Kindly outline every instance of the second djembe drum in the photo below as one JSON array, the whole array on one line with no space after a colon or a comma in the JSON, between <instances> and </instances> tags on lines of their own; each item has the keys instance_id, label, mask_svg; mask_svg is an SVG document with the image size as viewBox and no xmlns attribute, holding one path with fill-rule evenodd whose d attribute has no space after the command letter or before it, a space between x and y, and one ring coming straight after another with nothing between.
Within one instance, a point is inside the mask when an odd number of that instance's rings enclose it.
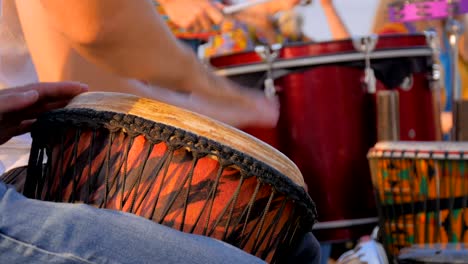
<instances>
[{"instance_id":1,"label":"second djembe drum","mask_svg":"<svg viewBox=\"0 0 468 264\"><path fill-rule=\"evenodd\" d=\"M443 248L450 244L460 244L468 242L468 158L468 142L381 142L369 151L369 157L373 183L378 205L383 237L383 241L387 251L391 257L397 257L401 249L410 247L417 244L429 247L436 246Z\"/></svg>"}]
</instances>

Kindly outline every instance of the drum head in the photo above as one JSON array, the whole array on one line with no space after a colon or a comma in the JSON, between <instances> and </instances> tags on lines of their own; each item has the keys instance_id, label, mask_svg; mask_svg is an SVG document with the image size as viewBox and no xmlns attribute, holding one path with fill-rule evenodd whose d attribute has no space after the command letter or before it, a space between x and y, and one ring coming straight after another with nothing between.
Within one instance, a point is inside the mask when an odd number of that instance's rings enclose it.
<instances>
[{"instance_id":1,"label":"drum head","mask_svg":"<svg viewBox=\"0 0 468 264\"><path fill-rule=\"evenodd\" d=\"M297 185L304 188L305 184L301 173L295 164L282 153L263 142L243 132L232 127L192 112L173 106L159 102L127 94L95 92L78 95L65 109L83 109L132 115L157 122L192 133L233 149L251 157L259 161L269 168L274 170L283 175Z\"/></svg>"},{"instance_id":2,"label":"drum head","mask_svg":"<svg viewBox=\"0 0 468 264\"><path fill-rule=\"evenodd\" d=\"M450 244L446 245L416 245L412 247L402 249L399 258L398 256L399 263L416 264L440 264L444 263L463 264L468 264L468 250L464 244Z\"/></svg>"},{"instance_id":3,"label":"drum head","mask_svg":"<svg viewBox=\"0 0 468 264\"><path fill-rule=\"evenodd\" d=\"M424 142L397 141L393 142L379 142L369 151L368 158L379 158L383 157L390 158L420 158L443 159L461 159L468 154L468 142Z\"/></svg>"}]
</instances>

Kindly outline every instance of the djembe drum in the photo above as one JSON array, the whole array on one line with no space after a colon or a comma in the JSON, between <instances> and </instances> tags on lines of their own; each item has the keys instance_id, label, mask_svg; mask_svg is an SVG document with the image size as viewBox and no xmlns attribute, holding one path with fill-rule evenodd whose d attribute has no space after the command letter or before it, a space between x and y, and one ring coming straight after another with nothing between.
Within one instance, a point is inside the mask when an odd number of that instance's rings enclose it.
<instances>
[{"instance_id":1,"label":"djembe drum","mask_svg":"<svg viewBox=\"0 0 468 264\"><path fill-rule=\"evenodd\" d=\"M108 93L88 93L76 97L66 108L48 113L38 119L32 131L33 143L24 191L26 196L43 200L91 204L101 208L115 209L136 214L181 231L203 235L222 240L268 261L281 263L305 232L310 231L316 217L314 204L304 189L304 181L297 167L278 151L242 132L214 121L175 107L129 95Z\"/></svg>"},{"instance_id":2,"label":"djembe drum","mask_svg":"<svg viewBox=\"0 0 468 264\"><path fill-rule=\"evenodd\" d=\"M398 256L400 249L410 247L416 244L423 244L429 247L433 245L447 245L451 243L468 242L468 213L466 209L468 204L468 160L466 156L468 152L468 142L381 142L369 151L369 159L372 175L372 179L377 201L383 234L383 241L387 252L393 259Z\"/></svg>"}]
</instances>

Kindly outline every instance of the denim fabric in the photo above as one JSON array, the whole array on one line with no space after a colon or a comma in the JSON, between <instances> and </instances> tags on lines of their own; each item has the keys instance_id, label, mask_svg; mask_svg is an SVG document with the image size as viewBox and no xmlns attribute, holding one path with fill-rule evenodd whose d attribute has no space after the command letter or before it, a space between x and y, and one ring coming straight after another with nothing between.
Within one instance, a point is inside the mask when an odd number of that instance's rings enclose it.
<instances>
[{"instance_id":1,"label":"denim fabric","mask_svg":"<svg viewBox=\"0 0 468 264\"><path fill-rule=\"evenodd\" d=\"M28 199L0 182L0 263L201 263L265 263L259 259L223 242L206 237L184 233L166 227L134 215L115 211L100 209L81 204L66 204L46 202Z\"/></svg>"},{"instance_id":2,"label":"denim fabric","mask_svg":"<svg viewBox=\"0 0 468 264\"><path fill-rule=\"evenodd\" d=\"M316 264L323 263L323 260L321 260L321 250L319 242L311 232L305 234L301 242L292 255L292 256L287 258L287 263L304 264Z\"/></svg>"}]
</instances>

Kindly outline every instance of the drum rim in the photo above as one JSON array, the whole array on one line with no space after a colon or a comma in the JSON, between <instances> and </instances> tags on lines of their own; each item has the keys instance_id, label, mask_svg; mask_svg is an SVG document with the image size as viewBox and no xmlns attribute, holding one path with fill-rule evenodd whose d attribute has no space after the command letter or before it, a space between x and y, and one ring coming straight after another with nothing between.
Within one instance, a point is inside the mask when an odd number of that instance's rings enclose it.
<instances>
[{"instance_id":1,"label":"drum rim","mask_svg":"<svg viewBox=\"0 0 468 264\"><path fill-rule=\"evenodd\" d=\"M389 158L421 158L442 159L461 160L468 156L468 141L463 142L461 141L454 142L442 141L387 141L383 142L378 142L374 147L369 150L368 155L368 159Z\"/></svg>"},{"instance_id":2,"label":"drum rim","mask_svg":"<svg viewBox=\"0 0 468 264\"><path fill-rule=\"evenodd\" d=\"M207 62L215 71L218 75L227 76L232 76L251 73L268 71L268 64L252 49L250 50L220 55L211 57ZM284 58L280 56L272 64L273 69L281 70L286 68L309 67L327 64L341 63L357 61L364 61L365 54L354 49L339 50L332 53L318 54L304 54L294 57L287 56ZM378 47L369 55L372 60L381 59L431 57L433 56L433 51L427 43L427 38L425 34L419 33L407 35L405 34L387 34L378 36L380 42L386 43L396 39L416 39L426 38L425 44L413 45L410 46L406 45L399 46L392 49L385 47ZM296 49L313 45L325 46L335 44L350 43L352 47L353 38L332 41L316 42L303 42L286 44L282 48L289 53L289 49L295 50ZM233 56L255 56L257 59L242 63L229 64L217 66L217 63Z\"/></svg>"},{"instance_id":3,"label":"drum rim","mask_svg":"<svg viewBox=\"0 0 468 264\"><path fill-rule=\"evenodd\" d=\"M283 44L281 48L283 49L300 47L314 45L324 45L336 43L343 43L352 42L354 38L345 38L347 39L334 40L320 41L316 41L296 42ZM423 33L414 33L410 34L396 33L391 34L386 34L378 35L379 40L383 40L388 41L393 39L412 38L419 38L427 36ZM238 52L232 52L226 53L219 55L215 55L209 58L208 61L221 59L225 57L228 57L236 55L249 54L256 54L255 48L242 51ZM346 52L350 52L352 51L357 53L359 52L353 49ZM376 52L382 49L376 49ZM225 66L221 68L229 67L230 66ZM361 35L366 37L368 35ZM420 45L415 47L421 47ZM359 37L361 36L356 36ZM405 48L400 48L403 49Z\"/></svg>"},{"instance_id":4,"label":"drum rim","mask_svg":"<svg viewBox=\"0 0 468 264\"><path fill-rule=\"evenodd\" d=\"M337 63L342 63L360 61L364 61L366 56L364 54L357 52L348 52L329 55L325 55L283 59L279 59L272 63L273 70L278 70L291 69L303 67L309 67L323 65L332 65ZM433 53L429 47L410 47L394 50L378 50L370 54L369 58L373 60L384 59L404 58L431 57ZM253 73L264 72L268 70L268 64L264 62L255 62L246 64L214 68L216 74L223 76L233 76Z\"/></svg>"},{"instance_id":5,"label":"drum rim","mask_svg":"<svg viewBox=\"0 0 468 264\"><path fill-rule=\"evenodd\" d=\"M461 261L460 256L466 257L468 254L468 244L462 243L449 243L447 244L435 243L433 244L415 244L409 247L406 247L401 250L398 256L398 261L406 261L410 263L428 263L426 264L433 263L433 264L440 263L450 263L446 261L455 261L452 263L458 263L462 264L468 263L468 260L465 258ZM440 257L440 253L455 253L458 257L454 259L444 259ZM444 260L443 262L440 260Z\"/></svg>"},{"instance_id":6,"label":"drum rim","mask_svg":"<svg viewBox=\"0 0 468 264\"><path fill-rule=\"evenodd\" d=\"M227 144L214 140L203 135L199 135L186 129L169 124L148 119L139 115L131 114L139 111L130 111L126 113L115 108L112 108L117 111L102 110L106 104L102 104L96 109L91 105L94 104L104 103L98 99L121 98L123 100L149 100L130 95L109 93L101 92L103 93L87 93L80 97L76 98L66 108L52 111L41 116L34 125L32 132L33 139L38 138L38 134L43 133L44 128L50 128L51 123L61 123L84 124L96 127L104 127L112 131L122 129L138 134L149 136L143 130L152 131L148 124L160 127L162 129L154 129L156 137L176 137L176 144L183 142L184 138L191 140L192 147L206 148L206 151L199 154L216 156L223 155L229 156L229 164L234 166L245 172L251 170L258 172L257 177L265 183L271 185L273 189L293 200L298 204L305 208L308 214L307 221L311 229L317 217L315 204L303 187L284 173L268 163L267 162ZM206 118L206 121L213 122L237 133L240 132L245 137L249 137L261 145L267 145L266 144L236 129L210 119ZM168 106L163 103L151 101L158 105L168 108L161 110L171 114L171 110L176 109L182 113L186 113L193 116L198 115L173 106ZM198 145L193 142L206 142L209 146L220 145L212 149ZM186 147L190 144L182 144L179 148ZM275 150L271 146L266 146L267 148ZM91 100L94 94L96 100ZM289 162L295 166L290 160L286 158ZM205 118L198 116L200 120ZM255 162L259 166L254 166ZM300 171L297 169L300 176Z\"/></svg>"}]
</instances>

